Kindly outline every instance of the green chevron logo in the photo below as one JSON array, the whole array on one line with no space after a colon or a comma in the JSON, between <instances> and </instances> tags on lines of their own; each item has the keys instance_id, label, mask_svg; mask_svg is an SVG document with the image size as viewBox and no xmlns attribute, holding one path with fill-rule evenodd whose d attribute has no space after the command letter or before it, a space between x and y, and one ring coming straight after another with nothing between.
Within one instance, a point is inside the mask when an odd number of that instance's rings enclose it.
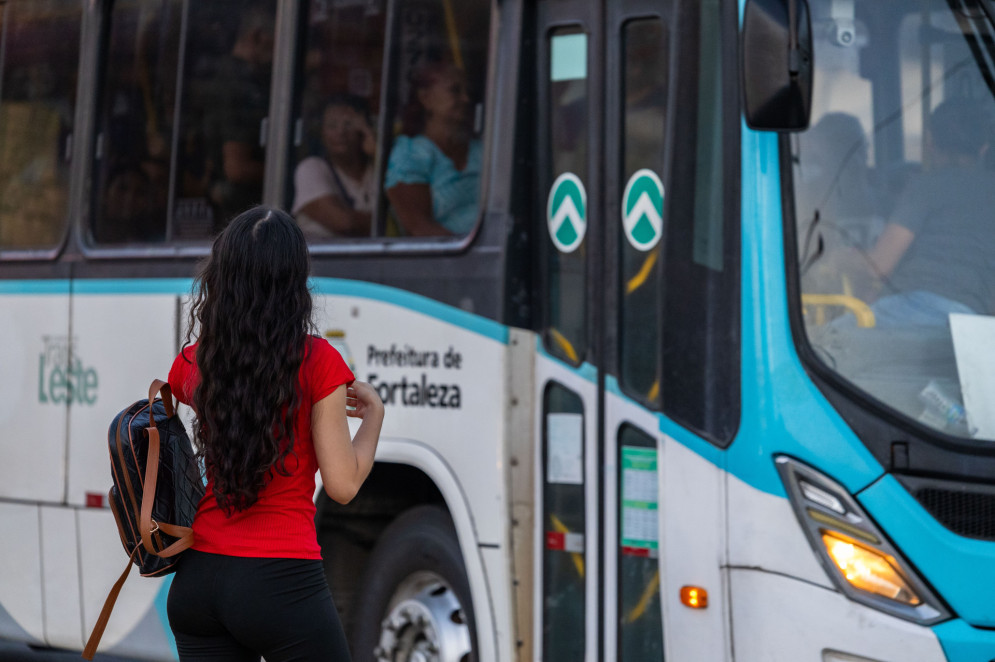
<instances>
[{"instance_id":1,"label":"green chevron logo","mask_svg":"<svg viewBox=\"0 0 995 662\"><path fill-rule=\"evenodd\" d=\"M574 173L566 172L556 178L550 190L547 205L547 223L551 239L558 250L564 253L571 253L580 246L584 239L587 227L586 214L586 193L583 183Z\"/></svg>"},{"instance_id":2,"label":"green chevron logo","mask_svg":"<svg viewBox=\"0 0 995 662\"><path fill-rule=\"evenodd\" d=\"M623 194L622 209L623 228L627 239L632 246L640 251L648 251L655 247L662 237L664 189L662 182L652 170L640 169L630 177Z\"/></svg>"}]
</instances>

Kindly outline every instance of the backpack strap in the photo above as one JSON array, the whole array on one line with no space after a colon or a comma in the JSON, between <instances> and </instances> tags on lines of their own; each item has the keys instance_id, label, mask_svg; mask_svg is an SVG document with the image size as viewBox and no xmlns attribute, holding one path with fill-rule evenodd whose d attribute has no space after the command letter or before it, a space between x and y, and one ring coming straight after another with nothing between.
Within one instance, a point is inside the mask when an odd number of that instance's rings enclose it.
<instances>
[{"instance_id":1,"label":"backpack strap","mask_svg":"<svg viewBox=\"0 0 995 662\"><path fill-rule=\"evenodd\" d=\"M148 552L164 558L173 556L190 547L193 543L193 528L164 523L155 522L152 518L152 510L157 482L160 450L160 441L158 429L154 425L146 429L149 436L149 443L145 476L145 481L139 525L143 546ZM160 551L156 549L152 539L152 534L160 530L167 534L179 538L175 542Z\"/></svg>"},{"instance_id":2,"label":"backpack strap","mask_svg":"<svg viewBox=\"0 0 995 662\"><path fill-rule=\"evenodd\" d=\"M82 657L87 660L92 660L99 644L119 593L130 572L134 560L141 546L136 545L129 556L125 569L113 586L106 600L82 653Z\"/></svg>"},{"instance_id":3,"label":"backpack strap","mask_svg":"<svg viewBox=\"0 0 995 662\"><path fill-rule=\"evenodd\" d=\"M152 405L156 395L160 395L168 418L174 416L175 412L170 384L160 379L155 379L150 386L148 398L149 406L150 427L155 428L156 426L152 409Z\"/></svg>"}]
</instances>

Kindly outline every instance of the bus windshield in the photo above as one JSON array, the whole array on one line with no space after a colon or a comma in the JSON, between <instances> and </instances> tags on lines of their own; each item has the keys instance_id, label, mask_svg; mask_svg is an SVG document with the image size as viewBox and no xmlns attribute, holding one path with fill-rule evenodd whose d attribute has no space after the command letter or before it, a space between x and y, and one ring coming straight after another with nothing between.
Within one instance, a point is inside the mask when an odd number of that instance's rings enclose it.
<instances>
[{"instance_id":1,"label":"bus windshield","mask_svg":"<svg viewBox=\"0 0 995 662\"><path fill-rule=\"evenodd\" d=\"M815 72L811 128L790 138L800 292L805 332L813 352L825 366L875 400L928 429L967 439L995 440L995 342L995 201L995 33L985 9L975 0L811 0Z\"/></svg>"}]
</instances>

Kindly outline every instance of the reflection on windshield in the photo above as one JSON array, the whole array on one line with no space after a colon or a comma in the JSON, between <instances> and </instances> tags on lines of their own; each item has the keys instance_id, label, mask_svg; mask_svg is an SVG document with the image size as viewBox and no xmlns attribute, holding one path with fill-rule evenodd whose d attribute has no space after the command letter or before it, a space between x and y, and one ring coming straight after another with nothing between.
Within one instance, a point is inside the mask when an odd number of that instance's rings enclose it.
<instances>
[{"instance_id":1,"label":"reflection on windshield","mask_svg":"<svg viewBox=\"0 0 995 662\"><path fill-rule=\"evenodd\" d=\"M799 262L806 327L813 349L828 366L875 398L928 427L958 436L995 440L995 414L989 404L995 393L995 345L983 339L995 337L995 100L992 95L990 64L991 26L972 1L953 11L944 0L836 2L812 1L816 75L811 129L792 139Z\"/></svg>"}]
</instances>

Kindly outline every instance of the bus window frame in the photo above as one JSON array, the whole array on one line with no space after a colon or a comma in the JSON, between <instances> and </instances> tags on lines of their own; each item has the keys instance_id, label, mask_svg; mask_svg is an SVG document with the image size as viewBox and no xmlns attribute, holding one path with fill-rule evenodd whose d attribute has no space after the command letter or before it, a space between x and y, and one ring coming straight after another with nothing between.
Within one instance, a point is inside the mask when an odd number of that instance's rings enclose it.
<instances>
[{"instance_id":1,"label":"bus window frame","mask_svg":"<svg viewBox=\"0 0 995 662\"><path fill-rule=\"evenodd\" d=\"M716 431L688 420L670 408L665 394L661 393L659 413L719 449L728 449L736 440L742 427L743 359L743 278L742 141L744 126L742 122L739 41L739 15L735 4L720 2L718 11L721 75L717 88L722 97L719 107L721 122L721 142L725 146L722 161L722 197L723 269L731 280L727 301L722 301L722 311L731 316L729 329L735 336L729 355L730 365L722 367L727 379L712 380L729 384L729 403L734 409L727 436L719 436ZM676 80L671 89L671 96L676 99L687 92L688 68L681 66L681 62L694 62L694 114L697 119L700 113L699 107L701 51L701 6L694 2L696 16L688 18L690 3L679 3L673 32L678 38L675 53ZM681 134L673 137L668 148L677 154L689 143L697 159L698 153L698 131L693 136ZM661 277L667 285L670 263L667 257L668 232L664 229ZM677 208L690 208L690 218L695 222L695 200L698 189L697 179L693 190L681 193L690 197ZM660 343L665 340L667 323L665 307L660 332ZM666 377L665 346L659 357L664 364L661 374L661 390ZM675 105L673 115L668 120L676 128L680 106ZM712 398L717 390L713 386L705 396ZM674 205L677 197L671 194L668 204ZM681 218L671 211L665 218ZM730 35L736 35L736 39L722 39ZM663 289L661 293L665 300L667 290ZM670 173L677 172L671 163ZM671 180L671 189L677 185ZM687 28L690 21L694 29Z\"/></svg>"},{"instance_id":2,"label":"bus window frame","mask_svg":"<svg viewBox=\"0 0 995 662\"><path fill-rule=\"evenodd\" d=\"M638 9L619 17L606 27L618 30L618 49L609 52L606 62L619 83L622 94L618 94L605 118L615 123L615 139L620 148L615 153L614 199L619 203L608 211L613 212L621 203L624 186L627 179L625 172L626 106L624 95L625 76L627 71L626 30L635 22L653 20L658 21L667 34L667 58L668 78L665 107L662 168L660 173L664 186L669 189L676 151L674 143L678 141L676 118L677 100L676 90L681 81L680 62L682 37L678 29L680 25L679 3L673 2L665 12L658 7ZM611 321L615 327L616 346L612 348L611 367L622 393L650 411L662 412L662 391L654 401L630 386L622 376L623 346L622 340L624 284L622 273L624 240L619 226L619 232L611 231L606 233L611 251L606 266L614 280L614 297ZM660 243L651 250L657 252L659 262L654 281L656 288L656 308L661 315L654 330L658 345L654 368L657 380L663 379L662 319L667 261L665 251L666 232L674 197L666 195L664 213L664 231Z\"/></svg>"},{"instance_id":3,"label":"bus window frame","mask_svg":"<svg viewBox=\"0 0 995 662\"><path fill-rule=\"evenodd\" d=\"M458 254L467 251L482 232L482 227L488 211L487 203L490 192L491 159L493 155L494 120L496 103L497 59L500 36L499 28L501 18L500 3L496 0L489 0L490 10L484 106L484 124L480 138L482 145L480 185L478 199L477 219L471 231L465 235L448 238L426 237L387 237L382 234L386 221L388 205L382 186L390 147L387 140L378 139L388 134L391 122L386 111L379 114L376 128L378 137L376 153L374 158L376 198L369 237L340 237L308 243L310 254L315 256L396 254L417 255ZM289 153L293 146L294 126L303 119L300 113L301 71L300 63L303 26L307 15L306 7L302 7L295 35L294 72L290 93L292 98L290 120L282 126L287 132L281 147L285 155L283 165L287 171L274 173L274 180L281 183L275 195L282 199L292 196L287 190L288 176L292 170ZM397 7L402 0L388 0L386 12L386 30L380 91L381 109L387 108L398 99L390 87L396 76L397 61L399 57ZM375 229L381 234L372 234Z\"/></svg>"},{"instance_id":4,"label":"bus window frame","mask_svg":"<svg viewBox=\"0 0 995 662\"><path fill-rule=\"evenodd\" d=\"M587 153L583 166L582 181L587 189L594 172L592 150L601 148L596 143L603 132L604 113L607 106L599 95L593 94L589 88L599 84L604 91L604 80L598 81L596 70L598 54L592 52L592 42L595 31L591 29L588 17L576 12L570 16L545 23L541 39L536 45L538 89L534 92L537 110L535 136L534 178L537 184L547 177L544 188L536 187L532 196L533 222L537 224L532 239L535 262L535 288L540 293L535 316L539 337L544 351L558 360L575 368L598 360L601 352L595 348L596 339L594 307L586 300L603 301L602 278L592 278L592 270L605 263L601 257L595 262L591 238L596 236L600 238L604 223L600 201L592 203L592 195L588 194L588 233L582 243L587 253L584 263L584 285L585 309L583 314L584 346L575 361L560 353L553 335L552 313L547 301L552 295L550 268L552 254L558 250L553 244L546 226L545 209L549 188L557 176L554 167L554 149L552 125L553 114L551 89L552 77L552 40L556 31L574 28L587 37L586 109L588 122L586 127ZM597 232L591 232L591 209L597 219Z\"/></svg>"},{"instance_id":5,"label":"bus window frame","mask_svg":"<svg viewBox=\"0 0 995 662\"><path fill-rule=\"evenodd\" d=\"M83 158L85 141L80 140L84 120L88 119L89 107L84 103L87 79L84 74L87 62L87 34L91 32L90 17L93 7L81 6L79 17L79 53L76 61L77 71L77 86L75 92L75 103L73 109L73 129L70 134L69 166L66 193L66 206L62 220L62 230L60 238L49 248L6 249L0 244L0 264L43 262L56 262L67 249L78 218L74 211L77 207L76 202L77 190L79 186L78 168L74 166ZM5 17L0 22L3 26L4 37L0 48L6 48L6 22ZM6 13L11 3L5 2L0 10ZM6 53L0 51L0 56L6 58Z\"/></svg>"},{"instance_id":6,"label":"bus window frame","mask_svg":"<svg viewBox=\"0 0 995 662\"><path fill-rule=\"evenodd\" d=\"M83 10L93 24L88 31L92 42L86 42L87 28L81 37L81 59L78 92L82 93L84 82L91 83L85 97L78 95L77 118L86 117L85 134L74 146L74 159L83 158L80 166L72 171L79 179L77 198L69 195L74 209L81 210L67 224L66 239L58 251L47 251L48 259L56 260L65 249L70 233L74 230L76 247L85 259L98 261L128 259L151 260L167 258L201 258L210 256L212 241L104 244L94 243L87 233L93 212L94 193L91 179L94 167L92 162L96 149L97 106L103 89L107 39L110 33L110 6L98 3ZM451 255L467 252L482 233L483 222L488 215L487 202L490 191L491 159L493 155L494 111L499 97L493 84L497 81L497 58L500 35L501 8L498 0L490 0L488 59L485 88L490 94L484 98L484 127L481 135L482 149L481 181L476 224L466 236L443 239L411 237L336 238L334 242L308 244L310 254L316 256L341 255L408 255L412 256ZM298 49L301 43L298 25L293 27L294 40L287 44L278 24L274 30L274 60L268 118L287 117L285 122L269 122L267 134L267 152L262 204L282 208L290 162L289 156L297 117L293 108L288 112L283 106L292 106L276 90L285 89L280 84L282 70L277 66L278 58L287 58L294 69L294 79L290 84L291 93L298 93ZM396 23L393 10L399 0L388 0L388 40L385 44L385 63ZM277 5L277 18L287 18L282 3ZM383 205L382 192L378 191L377 214ZM84 55L88 55L85 70L82 62ZM298 16L307 17L302 7ZM173 222L167 217L167 228ZM90 181L89 190L83 185Z\"/></svg>"}]
</instances>

